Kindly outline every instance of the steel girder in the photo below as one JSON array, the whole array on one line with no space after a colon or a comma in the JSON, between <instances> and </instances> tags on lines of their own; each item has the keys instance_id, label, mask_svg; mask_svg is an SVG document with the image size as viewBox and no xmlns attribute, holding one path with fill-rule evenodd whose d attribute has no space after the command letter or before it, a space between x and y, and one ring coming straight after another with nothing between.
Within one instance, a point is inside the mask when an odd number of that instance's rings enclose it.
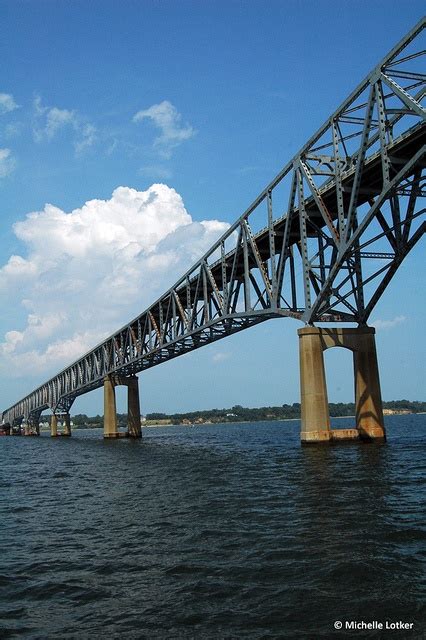
<instances>
[{"instance_id":1,"label":"steel girder","mask_svg":"<svg viewBox=\"0 0 426 640\"><path fill-rule=\"evenodd\" d=\"M376 67L264 190L246 211L194 266L148 309L105 341L3 413L3 420L11 423L38 413L50 407L54 412L67 413L76 397L101 386L107 374L131 375L273 317L292 317L310 324L317 322L352 322L364 324L404 258L425 232L424 210L420 203L425 194L425 164L426 112L424 106L426 76L423 72L426 19L422 19Z\"/></svg>"}]
</instances>

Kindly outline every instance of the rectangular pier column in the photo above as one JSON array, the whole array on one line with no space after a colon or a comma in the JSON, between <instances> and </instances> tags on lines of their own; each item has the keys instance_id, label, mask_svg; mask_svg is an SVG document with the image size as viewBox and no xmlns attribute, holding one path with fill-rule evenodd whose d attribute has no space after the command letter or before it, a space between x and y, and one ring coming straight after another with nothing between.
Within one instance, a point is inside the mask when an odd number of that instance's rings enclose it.
<instances>
[{"instance_id":1,"label":"rectangular pier column","mask_svg":"<svg viewBox=\"0 0 426 640\"><path fill-rule=\"evenodd\" d=\"M109 375L104 378L104 438L117 438L118 436L117 419L116 408L115 387L112 379Z\"/></svg>"},{"instance_id":2,"label":"rectangular pier column","mask_svg":"<svg viewBox=\"0 0 426 640\"><path fill-rule=\"evenodd\" d=\"M52 414L50 422L50 431L51 437L57 437L58 433L57 432L57 416L54 414Z\"/></svg>"},{"instance_id":3,"label":"rectangular pier column","mask_svg":"<svg viewBox=\"0 0 426 640\"><path fill-rule=\"evenodd\" d=\"M356 425L361 439L372 440L385 440L385 432L379 374L375 343L375 331L372 327L369 332L362 333L358 338L357 350L354 353L355 397L356 407Z\"/></svg>"},{"instance_id":4,"label":"rectangular pier column","mask_svg":"<svg viewBox=\"0 0 426 640\"><path fill-rule=\"evenodd\" d=\"M63 419L63 427L64 431L63 432L63 436L71 436L71 432L70 415L69 413L66 413Z\"/></svg>"},{"instance_id":5,"label":"rectangular pier column","mask_svg":"<svg viewBox=\"0 0 426 640\"><path fill-rule=\"evenodd\" d=\"M135 377L126 378L126 382L128 390L128 433L130 437L137 438L142 438L140 415L140 407L139 394L138 379L135 375Z\"/></svg>"},{"instance_id":6,"label":"rectangular pier column","mask_svg":"<svg viewBox=\"0 0 426 640\"><path fill-rule=\"evenodd\" d=\"M319 329L315 327L306 327L298 330L299 339L301 404L301 440L302 444L318 442L327 442L331 440L330 422L322 343Z\"/></svg>"}]
</instances>

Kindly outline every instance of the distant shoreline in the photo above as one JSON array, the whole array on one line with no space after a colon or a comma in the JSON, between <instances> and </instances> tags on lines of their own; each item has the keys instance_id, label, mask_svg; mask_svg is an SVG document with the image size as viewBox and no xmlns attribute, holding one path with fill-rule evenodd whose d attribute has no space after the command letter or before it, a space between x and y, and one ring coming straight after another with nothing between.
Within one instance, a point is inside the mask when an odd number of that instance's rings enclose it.
<instances>
[{"instance_id":1,"label":"distant shoreline","mask_svg":"<svg viewBox=\"0 0 426 640\"><path fill-rule=\"evenodd\" d=\"M151 412L141 417L141 426L145 428L156 428L170 426L194 426L214 424L241 424L261 422L284 422L301 420L301 406L299 402L291 405L269 406L251 408L235 405L230 408L220 408L194 411L183 413L173 413ZM426 413L426 402L403 400L383 401L383 411L385 419L393 415L413 415ZM84 414L73 414L71 418L71 424L73 429L103 428L103 415L88 416ZM332 419L348 418L354 420L356 419L355 403L337 403L329 402L329 414ZM127 421L127 413L117 413L117 418L119 429L126 429ZM50 415L41 415L40 425L43 430L48 430L50 426Z\"/></svg>"},{"instance_id":2,"label":"distant shoreline","mask_svg":"<svg viewBox=\"0 0 426 640\"><path fill-rule=\"evenodd\" d=\"M250 420L214 422L209 421L198 423L166 423L168 424L157 423L147 424L142 421L141 425L142 428L152 429L172 427L187 427L189 428L205 426L218 426L239 425L250 424L258 422L293 422L300 421L300 418L288 418L274 419L252 419ZM103 424L99 423L95 425L87 426L77 425L73 425L73 430L92 430L103 429ZM404 415L425 415L426 412L397 413L385 415L385 418ZM339 419L355 419L356 415L349 415L347 416L330 416L330 418L334 420ZM49 427L42 427L41 431L48 431ZM125 426L119 427L124 430Z\"/></svg>"}]
</instances>

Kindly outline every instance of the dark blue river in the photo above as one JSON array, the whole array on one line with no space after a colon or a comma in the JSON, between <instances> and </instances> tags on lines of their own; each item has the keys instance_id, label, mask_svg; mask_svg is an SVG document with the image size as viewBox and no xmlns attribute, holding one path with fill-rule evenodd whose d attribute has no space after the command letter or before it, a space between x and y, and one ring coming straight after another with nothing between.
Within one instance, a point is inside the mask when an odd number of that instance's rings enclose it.
<instances>
[{"instance_id":1,"label":"dark blue river","mask_svg":"<svg viewBox=\"0 0 426 640\"><path fill-rule=\"evenodd\" d=\"M145 428L143 441L103 441L101 430L75 431L71 439L1 437L0 442L0 638L63 639L212 639L273 638L313 640L320 638L425 638L424 527L424 496L426 415L389 417L387 445L355 444L300 448L298 421L191 427ZM380 623L384 627L365 631L344 628L347 621ZM412 629L384 629L399 622L412 623ZM352 419L334 421L336 426L352 426ZM333 628L341 621L343 630Z\"/></svg>"}]
</instances>

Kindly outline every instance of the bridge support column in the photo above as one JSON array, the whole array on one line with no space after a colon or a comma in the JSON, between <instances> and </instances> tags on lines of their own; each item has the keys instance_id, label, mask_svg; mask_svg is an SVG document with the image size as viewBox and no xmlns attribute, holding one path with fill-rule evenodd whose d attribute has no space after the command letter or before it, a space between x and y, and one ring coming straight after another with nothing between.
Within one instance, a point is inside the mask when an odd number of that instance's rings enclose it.
<instances>
[{"instance_id":1,"label":"bridge support column","mask_svg":"<svg viewBox=\"0 0 426 640\"><path fill-rule=\"evenodd\" d=\"M385 432L379 375L375 343L374 330L370 333L365 333L360 336L358 344L358 350L354 352L355 391L356 403L356 424L360 437L365 440L385 440Z\"/></svg>"},{"instance_id":2,"label":"bridge support column","mask_svg":"<svg viewBox=\"0 0 426 640\"><path fill-rule=\"evenodd\" d=\"M23 428L25 436L39 436L40 434L39 419L39 415L30 415L29 417L24 419Z\"/></svg>"},{"instance_id":3,"label":"bridge support column","mask_svg":"<svg viewBox=\"0 0 426 640\"><path fill-rule=\"evenodd\" d=\"M329 442L331 438L330 422L322 343L319 330L309 327L298 331L299 339L301 402L301 443L322 442Z\"/></svg>"},{"instance_id":4,"label":"bridge support column","mask_svg":"<svg viewBox=\"0 0 426 640\"><path fill-rule=\"evenodd\" d=\"M142 437L140 414L139 388L138 383L138 378L135 376L127 379L128 397L128 431L129 437L138 438Z\"/></svg>"},{"instance_id":5,"label":"bridge support column","mask_svg":"<svg viewBox=\"0 0 426 640\"><path fill-rule=\"evenodd\" d=\"M104 379L104 438L118 438L117 418L116 407L115 386L111 376L106 376Z\"/></svg>"},{"instance_id":6,"label":"bridge support column","mask_svg":"<svg viewBox=\"0 0 426 640\"><path fill-rule=\"evenodd\" d=\"M54 414L52 414L50 422L50 433L51 437L57 437L58 433L57 432L57 416Z\"/></svg>"},{"instance_id":7,"label":"bridge support column","mask_svg":"<svg viewBox=\"0 0 426 640\"><path fill-rule=\"evenodd\" d=\"M63 418L63 431L62 435L65 436L70 437L71 435L70 413L66 413Z\"/></svg>"},{"instance_id":8,"label":"bridge support column","mask_svg":"<svg viewBox=\"0 0 426 640\"><path fill-rule=\"evenodd\" d=\"M140 410L138 380L136 376L125 377L123 376L106 376L104 379L104 438L112 438L127 437L138 438L142 437L140 418ZM120 385L127 386L128 392L128 413L127 432L122 432L118 431L116 408L115 387Z\"/></svg>"},{"instance_id":9,"label":"bridge support column","mask_svg":"<svg viewBox=\"0 0 426 640\"><path fill-rule=\"evenodd\" d=\"M301 417L301 442L305 444L359 439L385 441L385 434L379 376L375 345L374 328L367 327L349 328L328 328L306 327L298 330L300 351ZM323 354L326 349L333 347L342 347L350 349L353 353L355 385L356 429L330 429L330 422Z\"/></svg>"}]
</instances>

